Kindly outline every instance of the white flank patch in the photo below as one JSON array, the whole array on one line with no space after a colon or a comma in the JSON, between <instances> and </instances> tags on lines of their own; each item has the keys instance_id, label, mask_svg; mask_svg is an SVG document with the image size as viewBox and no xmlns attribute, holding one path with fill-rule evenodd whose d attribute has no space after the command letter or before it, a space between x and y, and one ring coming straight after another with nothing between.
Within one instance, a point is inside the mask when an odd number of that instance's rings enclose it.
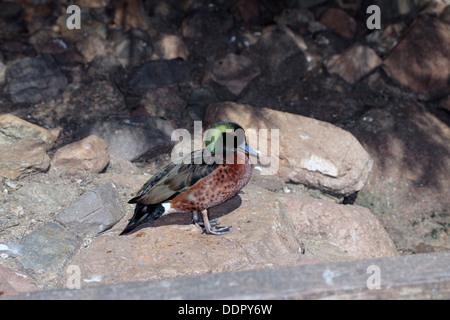
<instances>
[{"instance_id":1,"label":"white flank patch","mask_svg":"<svg viewBox=\"0 0 450 320\"><path fill-rule=\"evenodd\" d=\"M164 208L164 212L167 212L170 208L170 203L161 203Z\"/></svg>"}]
</instances>

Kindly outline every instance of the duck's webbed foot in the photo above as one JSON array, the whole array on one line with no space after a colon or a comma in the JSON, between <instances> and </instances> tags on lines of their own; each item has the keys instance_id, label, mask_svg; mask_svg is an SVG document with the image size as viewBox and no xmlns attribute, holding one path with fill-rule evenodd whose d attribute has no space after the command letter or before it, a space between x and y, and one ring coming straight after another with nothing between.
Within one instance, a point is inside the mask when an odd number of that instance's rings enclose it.
<instances>
[{"instance_id":1,"label":"duck's webbed foot","mask_svg":"<svg viewBox=\"0 0 450 320\"><path fill-rule=\"evenodd\" d=\"M199 211L194 211L193 214L193 218L192 222L199 228L202 230L202 233L218 235L226 234L231 232L230 228L233 226L219 227L217 227L220 223L217 218L210 220L209 220L208 216L207 209L206 209L202 211L203 222L199 221L198 212Z\"/></svg>"}]
</instances>

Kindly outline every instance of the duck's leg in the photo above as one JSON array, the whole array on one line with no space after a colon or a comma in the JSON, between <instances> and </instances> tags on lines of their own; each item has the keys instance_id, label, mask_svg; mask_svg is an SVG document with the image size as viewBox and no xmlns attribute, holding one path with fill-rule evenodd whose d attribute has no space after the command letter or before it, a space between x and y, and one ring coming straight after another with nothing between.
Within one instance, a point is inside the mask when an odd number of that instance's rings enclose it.
<instances>
[{"instance_id":1,"label":"duck's leg","mask_svg":"<svg viewBox=\"0 0 450 320\"><path fill-rule=\"evenodd\" d=\"M193 217L191 221L194 225L203 231L204 231L204 222L200 221L199 222L199 217L198 213L201 211L193 211ZM220 224L220 223L216 217L215 219L213 219L209 220L210 223L210 227L214 227Z\"/></svg>"},{"instance_id":2,"label":"duck's leg","mask_svg":"<svg viewBox=\"0 0 450 320\"><path fill-rule=\"evenodd\" d=\"M202 230L203 230L202 226L200 226L200 224L198 214L199 211L193 211L192 214L193 212L193 217L191 223L192 223L197 227Z\"/></svg>"},{"instance_id":3,"label":"duck's leg","mask_svg":"<svg viewBox=\"0 0 450 320\"><path fill-rule=\"evenodd\" d=\"M204 226L203 231L208 234L220 235L224 234L229 233L231 232L230 228L233 226L222 227L218 228L216 227L219 223L218 224L217 219L214 219L215 221L214 225L211 225L210 221L209 221L207 209L204 209L202 212L203 222Z\"/></svg>"}]
</instances>

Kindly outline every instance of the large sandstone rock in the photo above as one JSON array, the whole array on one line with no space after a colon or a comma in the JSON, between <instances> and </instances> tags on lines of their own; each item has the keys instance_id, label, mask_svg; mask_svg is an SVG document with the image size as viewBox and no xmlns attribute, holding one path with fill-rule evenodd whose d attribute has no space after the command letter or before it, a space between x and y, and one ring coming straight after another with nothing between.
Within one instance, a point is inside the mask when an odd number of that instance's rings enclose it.
<instances>
[{"instance_id":1,"label":"large sandstone rock","mask_svg":"<svg viewBox=\"0 0 450 320\"><path fill-rule=\"evenodd\" d=\"M396 248L388 235L376 217L366 208L358 206L348 205L341 205L333 203L328 203L324 201L300 200L290 197L284 197L279 200L284 206L286 213L290 220L297 237L299 239L317 255L329 258L325 254L330 253L330 249L336 253L355 258L370 258L396 255ZM330 248L327 251L323 252L324 247Z\"/></svg>"},{"instance_id":2,"label":"large sandstone rock","mask_svg":"<svg viewBox=\"0 0 450 320\"><path fill-rule=\"evenodd\" d=\"M118 236L127 223L125 218L112 229L96 238L89 247L83 250L68 263L80 266L82 278L87 280L81 285L89 285L91 279L95 279L101 283L111 283L157 279L187 275L233 271L284 266L369 258L395 255L396 251L385 231L370 211L361 207L340 205L323 200L319 201L300 195L274 193L258 186L253 181L243 189L242 193L220 206L210 209L210 218L219 218L220 225L232 225L232 233L221 236L206 235L190 223L192 216L188 214L172 214L150 223L129 236ZM129 205L127 218L131 217L133 209ZM65 285L67 279L63 278L60 284Z\"/></svg>"},{"instance_id":3,"label":"large sandstone rock","mask_svg":"<svg viewBox=\"0 0 450 320\"><path fill-rule=\"evenodd\" d=\"M265 108L257 108L247 105L226 102L210 105L206 110L206 120L208 125L224 120L237 122L246 130L251 148L262 150L265 145L256 145L256 141L264 136L255 137L259 129L269 129L267 136L268 144L266 156L270 154L270 159L259 157L262 163L269 162L269 166L262 169L264 174L277 174L285 180L303 184L332 194L346 195L359 191L364 185L372 165L371 158L358 141L352 134L331 124L298 115L273 110ZM271 140L274 129L279 130L279 138L274 136L275 141ZM274 146L272 155L271 152L273 143L279 143L279 147ZM265 139L258 141L266 143Z\"/></svg>"}]
</instances>

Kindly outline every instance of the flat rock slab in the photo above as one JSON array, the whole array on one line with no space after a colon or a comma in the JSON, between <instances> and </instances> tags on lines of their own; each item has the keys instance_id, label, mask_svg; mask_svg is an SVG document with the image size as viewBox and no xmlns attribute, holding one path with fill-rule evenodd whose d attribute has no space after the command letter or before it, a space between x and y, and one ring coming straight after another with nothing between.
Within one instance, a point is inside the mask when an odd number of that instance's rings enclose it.
<instances>
[{"instance_id":1,"label":"flat rock slab","mask_svg":"<svg viewBox=\"0 0 450 320\"><path fill-rule=\"evenodd\" d=\"M125 213L116 193L115 187L111 182L96 186L87 191L71 205L64 209L56 218L56 220L77 234L94 236L110 228L118 222L123 217Z\"/></svg>"},{"instance_id":2,"label":"flat rock slab","mask_svg":"<svg viewBox=\"0 0 450 320\"><path fill-rule=\"evenodd\" d=\"M329 123L297 115L265 108L256 108L251 106L229 102L208 105L205 119L208 125L224 120L237 122L246 130L250 146L255 149L262 151L266 145L266 149L259 161L263 164L269 163L263 170L262 174L277 174L286 181L303 184L332 194L346 195L359 191L364 185L373 163L369 155L354 136L350 133ZM268 129L266 137L260 133L260 129ZM271 136L277 132L271 129L279 130L277 135ZM278 142L279 146L273 145Z\"/></svg>"},{"instance_id":3,"label":"flat rock slab","mask_svg":"<svg viewBox=\"0 0 450 320\"><path fill-rule=\"evenodd\" d=\"M61 272L68 259L77 251L81 244L81 239L73 233L66 230L58 224L53 222L47 222L24 237L20 242L20 247L18 259L25 269L26 269L34 276L38 278L43 278L52 279L57 274Z\"/></svg>"}]
</instances>

